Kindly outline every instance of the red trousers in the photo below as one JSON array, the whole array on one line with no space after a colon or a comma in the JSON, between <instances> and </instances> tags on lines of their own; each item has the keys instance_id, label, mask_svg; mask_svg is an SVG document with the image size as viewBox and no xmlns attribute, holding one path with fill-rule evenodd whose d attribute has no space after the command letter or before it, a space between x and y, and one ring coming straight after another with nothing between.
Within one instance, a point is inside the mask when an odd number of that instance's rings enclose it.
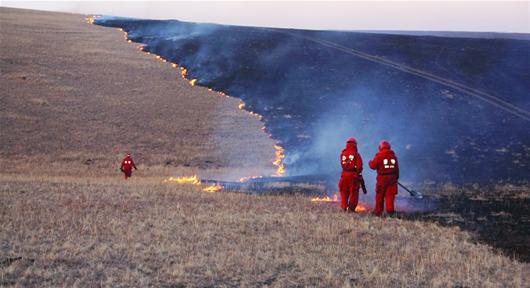
<instances>
[{"instance_id":1,"label":"red trousers","mask_svg":"<svg viewBox=\"0 0 530 288\"><path fill-rule=\"evenodd\" d=\"M355 174L351 172L342 172L341 177L339 183L339 188L341 196L341 208L346 210L346 207L349 207L351 211L355 211L355 209L358 203L360 185L359 180Z\"/></svg>"},{"instance_id":2,"label":"red trousers","mask_svg":"<svg viewBox=\"0 0 530 288\"><path fill-rule=\"evenodd\" d=\"M387 213L395 213L394 206L394 200L397 193L397 180L396 176L392 175L383 176L379 175L381 176L377 176L376 190L375 205L375 209L374 211L376 215L381 215L385 203L386 201L386 209Z\"/></svg>"},{"instance_id":3,"label":"red trousers","mask_svg":"<svg viewBox=\"0 0 530 288\"><path fill-rule=\"evenodd\" d=\"M129 178L130 176L131 178L132 172L132 168L126 169L128 168L123 168L122 171L124 174L125 179Z\"/></svg>"}]
</instances>

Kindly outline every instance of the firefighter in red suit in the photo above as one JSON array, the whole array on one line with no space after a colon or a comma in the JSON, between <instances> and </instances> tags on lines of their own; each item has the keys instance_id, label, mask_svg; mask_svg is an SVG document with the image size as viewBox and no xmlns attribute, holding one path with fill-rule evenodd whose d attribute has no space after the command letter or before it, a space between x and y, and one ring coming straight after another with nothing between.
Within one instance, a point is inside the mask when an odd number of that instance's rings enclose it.
<instances>
[{"instance_id":1,"label":"firefighter in red suit","mask_svg":"<svg viewBox=\"0 0 530 288\"><path fill-rule=\"evenodd\" d=\"M124 173L125 181L126 179L132 176L132 169L133 167L136 171L137 169L137 168L130 154L126 154L125 158L122 160L120 170Z\"/></svg>"},{"instance_id":2,"label":"firefighter in red suit","mask_svg":"<svg viewBox=\"0 0 530 288\"><path fill-rule=\"evenodd\" d=\"M378 146L379 151L369 163L370 168L377 171L375 207L374 213L379 216L380 216L383 211L384 204L386 204L386 210L388 214L392 216L395 214L394 205L394 199L398 188L399 168L397 158L388 141L382 140Z\"/></svg>"},{"instance_id":3,"label":"firefighter in red suit","mask_svg":"<svg viewBox=\"0 0 530 288\"><path fill-rule=\"evenodd\" d=\"M362 172L362 159L357 150L357 143L356 139L351 137L347 139L346 148L341 151L340 159L342 170L341 177L339 183L339 188L341 196L341 210L354 212L357 205L359 196L360 180L359 178Z\"/></svg>"}]
</instances>

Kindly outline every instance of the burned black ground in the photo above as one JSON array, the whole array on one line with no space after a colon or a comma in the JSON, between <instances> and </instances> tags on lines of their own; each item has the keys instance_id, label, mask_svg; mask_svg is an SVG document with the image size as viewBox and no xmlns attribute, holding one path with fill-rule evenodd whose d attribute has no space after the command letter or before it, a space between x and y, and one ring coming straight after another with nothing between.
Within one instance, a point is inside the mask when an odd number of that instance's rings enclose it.
<instances>
[{"instance_id":1,"label":"burned black ground","mask_svg":"<svg viewBox=\"0 0 530 288\"><path fill-rule=\"evenodd\" d=\"M530 199L528 195L530 188L526 185L519 186L506 186L502 188L498 186L471 187L460 188L447 190L442 187L423 189L429 193L428 199L436 202L436 209L423 213L404 213L399 216L404 219L419 220L433 222L446 226L457 226L465 231L469 231L473 237L474 241L487 244L500 250L505 254L526 262L530 262Z\"/></svg>"},{"instance_id":2,"label":"burned black ground","mask_svg":"<svg viewBox=\"0 0 530 288\"><path fill-rule=\"evenodd\" d=\"M262 114L267 128L286 150L285 163L289 174L296 175L332 172L338 168L335 160L348 136L357 137L361 154L366 158L373 156L379 140L386 138L393 144L403 168L402 177L408 181L418 182L429 180L444 182L526 181L530 152L530 103L527 96L530 79L528 72L530 41L503 38L502 34L495 38L465 38L465 32L460 38L406 35L393 35L329 31L313 31L243 27L164 21L101 17L96 20L96 24L123 28L134 42L145 43L145 49L186 67L190 78L198 78L198 84L226 92L245 101L247 109Z\"/></svg>"}]
</instances>

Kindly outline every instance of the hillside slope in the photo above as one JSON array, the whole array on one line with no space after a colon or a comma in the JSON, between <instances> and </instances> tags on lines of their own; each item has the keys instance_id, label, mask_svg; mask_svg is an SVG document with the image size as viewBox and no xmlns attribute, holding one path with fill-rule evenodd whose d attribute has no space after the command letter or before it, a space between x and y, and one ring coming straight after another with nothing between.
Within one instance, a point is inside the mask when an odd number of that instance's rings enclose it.
<instances>
[{"instance_id":1,"label":"hillside slope","mask_svg":"<svg viewBox=\"0 0 530 288\"><path fill-rule=\"evenodd\" d=\"M192 87L171 64L158 61L124 41L122 32L87 24L83 16L79 15L0 8L0 87L0 164L3 172L48 172L54 174L74 174L78 171L89 174L118 174L117 167L125 152L130 151L140 167L140 175L175 173L179 169L194 169L211 170L215 173L228 173L233 177L273 173L274 143L261 129L262 123L237 108L240 100L225 97L201 87Z\"/></svg>"},{"instance_id":2,"label":"hillside slope","mask_svg":"<svg viewBox=\"0 0 530 288\"><path fill-rule=\"evenodd\" d=\"M328 203L313 203L305 195L259 196L231 192L205 193L200 185L181 185L164 181L167 175L216 174L229 178L272 170L273 142L259 129L262 123L237 108L238 101L191 85L169 66L125 43L122 32L85 24L82 16L0 8L0 85L0 219L0 286L44 287L73 286L173 287L242 286L297 287L301 286L344 287L404 286L413 287L524 287L529 281L529 264L520 262L487 245L474 243L474 236L457 228L423 222L421 217L406 219L373 217L369 214L347 214ZM140 164L133 177L125 182L115 167L125 150L130 150Z\"/></svg>"},{"instance_id":3,"label":"hillside slope","mask_svg":"<svg viewBox=\"0 0 530 288\"><path fill-rule=\"evenodd\" d=\"M338 166L330 164L349 136L357 137L361 154L367 158L373 155L380 140L389 139L398 154L403 172L402 177L408 181L426 181L469 183L482 183L500 181L528 181L529 143L530 102L529 97L530 40L462 38L361 33L342 31L318 31L218 25L166 20L131 19L103 16L96 18L95 24L124 29L132 41L146 44L145 49L188 68L190 77L198 79L198 84L217 89L244 100L249 110L263 115L267 128L286 150L286 168L291 175L330 172L337 172Z\"/></svg>"}]
</instances>

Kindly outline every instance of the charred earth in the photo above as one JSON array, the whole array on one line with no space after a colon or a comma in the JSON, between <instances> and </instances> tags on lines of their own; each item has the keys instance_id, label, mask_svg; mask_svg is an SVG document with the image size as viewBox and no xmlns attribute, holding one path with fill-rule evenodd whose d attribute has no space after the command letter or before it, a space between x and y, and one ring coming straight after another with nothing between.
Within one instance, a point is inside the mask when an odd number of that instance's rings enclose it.
<instances>
[{"instance_id":1,"label":"charred earth","mask_svg":"<svg viewBox=\"0 0 530 288\"><path fill-rule=\"evenodd\" d=\"M243 27L170 21L145 20L109 17L96 17L95 24L123 28L132 41L145 44L144 49L187 68L189 78L198 79L196 83L241 98L246 104L245 109L261 114L271 135L286 149L285 165L291 175L322 173L336 170L333 160L348 135L358 137L360 153L366 158L372 156L380 139L390 140L399 157L405 180L468 183L496 183L500 181L527 181L530 156L530 101L527 96L530 83L529 64L530 37L524 34L519 37L474 33L433 33L444 37L332 31L313 31Z\"/></svg>"}]
</instances>

